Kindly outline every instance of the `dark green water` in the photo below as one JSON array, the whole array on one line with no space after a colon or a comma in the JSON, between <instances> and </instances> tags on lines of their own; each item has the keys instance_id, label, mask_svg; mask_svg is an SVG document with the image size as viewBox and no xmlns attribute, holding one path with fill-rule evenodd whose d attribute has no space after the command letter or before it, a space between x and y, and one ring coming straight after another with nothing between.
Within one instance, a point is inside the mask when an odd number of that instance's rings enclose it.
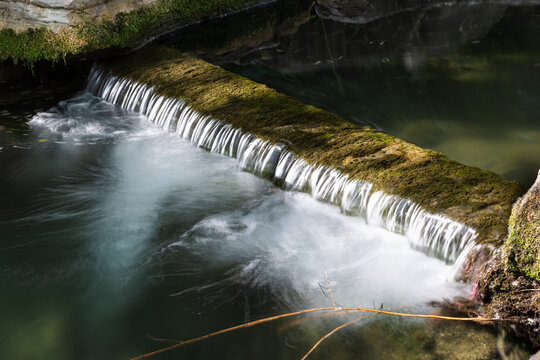
<instances>
[{"instance_id":1,"label":"dark green water","mask_svg":"<svg viewBox=\"0 0 540 360\"><path fill-rule=\"evenodd\" d=\"M207 54L208 59L225 65L228 69L340 115L355 123L369 125L426 148L437 150L462 163L494 171L511 180L518 180L525 186L531 185L540 167L540 11L537 7L514 7L496 4L481 3L473 6L453 5L404 12L362 25L348 24L320 19L315 15L291 35L281 36L263 48L217 57Z\"/></svg>"}]
</instances>

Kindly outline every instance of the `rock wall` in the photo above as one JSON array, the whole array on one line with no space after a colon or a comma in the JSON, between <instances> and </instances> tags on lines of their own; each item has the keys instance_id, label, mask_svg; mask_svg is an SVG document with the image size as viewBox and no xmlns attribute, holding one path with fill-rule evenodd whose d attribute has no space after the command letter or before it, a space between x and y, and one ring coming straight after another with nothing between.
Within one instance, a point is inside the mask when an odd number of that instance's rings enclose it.
<instances>
[{"instance_id":1,"label":"rock wall","mask_svg":"<svg viewBox=\"0 0 540 360\"><path fill-rule=\"evenodd\" d=\"M62 28L82 21L86 19L101 20L110 20L117 14L121 12L128 12L149 4L157 0L0 0L0 30L11 29L20 32L30 28L45 27L56 32Z\"/></svg>"}]
</instances>

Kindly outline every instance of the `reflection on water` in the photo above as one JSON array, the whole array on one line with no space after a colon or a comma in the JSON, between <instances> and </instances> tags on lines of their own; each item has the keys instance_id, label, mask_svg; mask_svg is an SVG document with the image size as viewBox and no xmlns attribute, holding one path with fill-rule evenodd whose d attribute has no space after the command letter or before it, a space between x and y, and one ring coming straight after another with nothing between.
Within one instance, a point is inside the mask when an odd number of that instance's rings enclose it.
<instances>
[{"instance_id":1,"label":"reflection on water","mask_svg":"<svg viewBox=\"0 0 540 360\"><path fill-rule=\"evenodd\" d=\"M519 180L524 185L532 184L540 164L540 96L540 47L538 6L509 6L502 2L494 3L480 2L472 5L446 3L426 8L414 8L361 24L352 24L320 19L315 15L293 35L283 37L271 48L257 49L231 61L231 56L218 57L206 54L211 61L225 64L227 68L318 106L339 114L354 122L375 127L421 146L437 150L460 162L498 172L507 178Z\"/></svg>"},{"instance_id":2,"label":"reflection on water","mask_svg":"<svg viewBox=\"0 0 540 360\"><path fill-rule=\"evenodd\" d=\"M434 311L426 303L468 293L467 286L453 281L454 268L412 249L404 237L365 225L359 218L342 216L338 208L316 202L306 195L283 192L266 181L236 170L234 159L208 153L156 127L141 116L121 110L85 93L31 119L31 138L17 144L5 144L0 156L5 171L0 188L3 207L0 219L0 336L0 357L11 359L127 358L154 349L162 344L150 341L147 336L188 338L255 318L301 308L330 305L324 271L326 267L340 305L363 305L424 312ZM468 336L444 336L454 328L447 325L379 318L352 328L328 343L315 357L366 358L438 358L453 344L465 345L471 338L482 339L483 347L476 358L496 359L495 337L489 329L466 326L455 332ZM212 340L168 354L164 358L237 358L298 359L325 332L336 326L339 319L325 317L292 323L283 322Z\"/></svg>"}]
</instances>

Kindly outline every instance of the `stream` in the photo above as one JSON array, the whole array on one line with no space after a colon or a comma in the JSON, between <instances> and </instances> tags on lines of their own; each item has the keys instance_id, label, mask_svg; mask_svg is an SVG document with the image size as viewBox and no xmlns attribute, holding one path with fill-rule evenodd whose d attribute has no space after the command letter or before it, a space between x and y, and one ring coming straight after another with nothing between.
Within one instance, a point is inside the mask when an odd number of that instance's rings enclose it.
<instances>
[{"instance_id":1,"label":"stream","mask_svg":"<svg viewBox=\"0 0 540 360\"><path fill-rule=\"evenodd\" d=\"M417 247L407 235L362 216L351 216L341 207L317 200L314 196L249 173L242 159L204 150L166 124L118 104L97 92L69 80L28 93L8 108L0 110L0 204L0 359L127 359L171 344L166 339L184 340L268 316L311 308L332 306L332 294L339 306L359 306L411 313L441 314L444 301L471 295L472 285L455 280L461 266L454 252L449 258ZM387 40L383 21L361 26L324 22L313 13L307 22L270 45L233 52L201 55L229 69L334 112L360 124L369 124L422 146L431 147L465 163L486 168L527 185L538 168L540 151L538 38L531 37L533 7L492 9L493 19L473 37L420 47ZM335 334L318 347L310 359L502 359L507 355L528 359L527 346L501 329L469 323L422 320L378 315L361 320ZM155 357L165 359L300 359L324 334L359 315L328 313L279 320L193 344ZM358 40L368 47L360 54L344 54L330 44ZM26 95L54 102L51 107L27 99ZM510 45L517 34L529 34L522 43ZM520 70L524 63L530 68L527 76ZM375 44L369 34L375 32L380 39ZM513 21L524 25L511 31Z\"/></svg>"}]
</instances>

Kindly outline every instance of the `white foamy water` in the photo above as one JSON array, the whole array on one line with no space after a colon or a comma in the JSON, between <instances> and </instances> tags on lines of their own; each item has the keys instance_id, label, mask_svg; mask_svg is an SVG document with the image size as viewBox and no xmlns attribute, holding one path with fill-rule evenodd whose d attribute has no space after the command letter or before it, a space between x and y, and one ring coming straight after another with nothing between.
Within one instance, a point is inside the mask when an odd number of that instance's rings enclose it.
<instances>
[{"instance_id":1,"label":"white foamy water","mask_svg":"<svg viewBox=\"0 0 540 360\"><path fill-rule=\"evenodd\" d=\"M94 67L88 79L88 90L110 102L130 110L139 112L147 116L148 120L206 150L236 158L238 169L269 179L288 190L306 192L319 200L339 206L344 213L364 218L370 224L404 235L412 247L427 254L441 258L450 263L456 262L474 243L477 234L473 229L440 215L429 213L410 200L372 190L371 184L351 179L336 170L307 163L304 159L298 158L282 144L273 144L263 140L212 117L200 115L190 107L186 101L163 97L155 93L153 88L130 80L114 76L107 70Z\"/></svg>"},{"instance_id":2,"label":"white foamy water","mask_svg":"<svg viewBox=\"0 0 540 360\"><path fill-rule=\"evenodd\" d=\"M329 294L324 274L325 267L331 280L337 301L342 306L355 306L359 304L369 307L383 303L387 307L398 308L411 307L418 311L430 300L451 297L466 290L468 286L454 282L455 268L439 260L425 255L410 248L403 236L367 224L356 218L344 216L334 207L319 203L305 194L293 194L279 191L265 198L261 204L252 208L221 214L204 219L169 247L169 251L188 252L210 269L235 264L228 273L228 281L257 289L269 289L273 296L294 307L331 305L330 298L324 295L322 288ZM182 294L191 291L184 288ZM199 287L190 290L200 291Z\"/></svg>"}]
</instances>

